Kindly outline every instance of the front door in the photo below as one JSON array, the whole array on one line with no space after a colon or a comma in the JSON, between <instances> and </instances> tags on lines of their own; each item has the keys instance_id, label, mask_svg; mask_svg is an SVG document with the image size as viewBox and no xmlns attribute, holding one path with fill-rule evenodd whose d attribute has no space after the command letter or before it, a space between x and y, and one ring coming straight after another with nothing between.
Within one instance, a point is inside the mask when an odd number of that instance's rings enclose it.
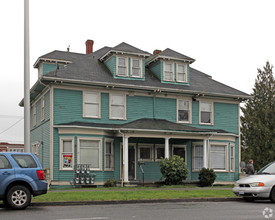
<instances>
[{"instance_id":1,"label":"front door","mask_svg":"<svg viewBox=\"0 0 275 220\"><path fill-rule=\"evenodd\" d=\"M134 147L130 147L129 145L128 153L128 157L129 163L128 170L129 180L134 180L135 178L136 165L135 158L135 151Z\"/></svg>"}]
</instances>

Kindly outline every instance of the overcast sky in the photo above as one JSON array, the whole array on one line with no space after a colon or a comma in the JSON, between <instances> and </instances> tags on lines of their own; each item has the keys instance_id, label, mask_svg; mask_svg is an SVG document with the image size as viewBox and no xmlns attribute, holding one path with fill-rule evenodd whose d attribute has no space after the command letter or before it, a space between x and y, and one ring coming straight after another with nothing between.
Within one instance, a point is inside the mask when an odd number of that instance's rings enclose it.
<instances>
[{"instance_id":1,"label":"overcast sky","mask_svg":"<svg viewBox=\"0 0 275 220\"><path fill-rule=\"evenodd\" d=\"M152 53L156 49L162 50L169 48L196 59L192 67L212 76L216 80L249 94L252 92L258 68L262 68L268 60L273 66L275 62L275 33L274 29L275 13L275 0L269 0L173 0L141 0L135 1L119 0L30 0L30 68L31 86L37 81L37 70L32 67L38 57L54 50L60 50L65 51L69 44L71 52L85 53L85 40L90 39L94 40L94 50L107 46L114 47L120 43L125 42L138 48ZM0 38L1 73L0 90L0 142L5 141L16 143L23 143L23 109L17 105L24 96L24 0L0 0L1 33Z\"/></svg>"}]
</instances>

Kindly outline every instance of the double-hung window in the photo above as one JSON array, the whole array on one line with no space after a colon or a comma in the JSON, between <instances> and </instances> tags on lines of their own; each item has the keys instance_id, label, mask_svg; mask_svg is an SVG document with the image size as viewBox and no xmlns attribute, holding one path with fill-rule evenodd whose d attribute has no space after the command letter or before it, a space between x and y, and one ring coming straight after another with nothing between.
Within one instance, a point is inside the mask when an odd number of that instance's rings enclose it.
<instances>
[{"instance_id":1,"label":"double-hung window","mask_svg":"<svg viewBox=\"0 0 275 220\"><path fill-rule=\"evenodd\" d=\"M131 75L132 77L141 78L141 60L139 59L132 58L132 70Z\"/></svg>"},{"instance_id":2,"label":"double-hung window","mask_svg":"<svg viewBox=\"0 0 275 220\"><path fill-rule=\"evenodd\" d=\"M78 141L79 150L78 159L78 164L86 164L90 165L90 169L93 170L101 170L101 139L85 138L79 138Z\"/></svg>"},{"instance_id":3,"label":"double-hung window","mask_svg":"<svg viewBox=\"0 0 275 220\"><path fill-rule=\"evenodd\" d=\"M203 167L203 144L201 144L197 143L193 145L193 169L194 171L198 171L202 169Z\"/></svg>"},{"instance_id":4,"label":"double-hung window","mask_svg":"<svg viewBox=\"0 0 275 220\"><path fill-rule=\"evenodd\" d=\"M149 144L141 144L137 147L139 147L138 154L138 159L141 161L152 161L153 159L153 145Z\"/></svg>"},{"instance_id":5,"label":"double-hung window","mask_svg":"<svg viewBox=\"0 0 275 220\"><path fill-rule=\"evenodd\" d=\"M32 116L33 122L33 127L37 126L36 125L36 114L37 116L36 108L36 104L34 104L33 107L33 112Z\"/></svg>"},{"instance_id":6,"label":"double-hung window","mask_svg":"<svg viewBox=\"0 0 275 220\"><path fill-rule=\"evenodd\" d=\"M234 155L235 151L234 152L235 146L234 145L230 145L230 171L234 171L235 169L235 159Z\"/></svg>"},{"instance_id":7,"label":"double-hung window","mask_svg":"<svg viewBox=\"0 0 275 220\"><path fill-rule=\"evenodd\" d=\"M84 102L83 106L84 111L83 113L84 117L99 118L100 118L100 94L97 92L83 92L84 96L83 98Z\"/></svg>"},{"instance_id":8,"label":"double-hung window","mask_svg":"<svg viewBox=\"0 0 275 220\"><path fill-rule=\"evenodd\" d=\"M63 170L71 170L73 169L74 161L74 138L68 138L70 137L62 138L61 136L60 141L60 156L61 154L60 163L60 169Z\"/></svg>"},{"instance_id":9,"label":"double-hung window","mask_svg":"<svg viewBox=\"0 0 275 220\"><path fill-rule=\"evenodd\" d=\"M44 97L42 97L41 100L41 121L42 121L46 118L44 117L45 115L45 104Z\"/></svg>"},{"instance_id":10,"label":"double-hung window","mask_svg":"<svg viewBox=\"0 0 275 220\"><path fill-rule=\"evenodd\" d=\"M165 61L164 66L164 80L167 81L173 81L174 76L174 72L173 63L166 63Z\"/></svg>"},{"instance_id":11,"label":"double-hung window","mask_svg":"<svg viewBox=\"0 0 275 220\"><path fill-rule=\"evenodd\" d=\"M110 171L114 170L114 153L113 140L106 139L105 144L105 159L104 157L105 164L104 169L106 170L110 170Z\"/></svg>"},{"instance_id":12,"label":"double-hung window","mask_svg":"<svg viewBox=\"0 0 275 220\"><path fill-rule=\"evenodd\" d=\"M187 81L186 76L187 75L186 72L187 67L186 69L186 64L177 64L177 81L180 82L185 82Z\"/></svg>"},{"instance_id":13,"label":"double-hung window","mask_svg":"<svg viewBox=\"0 0 275 220\"><path fill-rule=\"evenodd\" d=\"M191 121L191 102L188 100L178 100L178 122L186 123L190 123Z\"/></svg>"},{"instance_id":14,"label":"double-hung window","mask_svg":"<svg viewBox=\"0 0 275 220\"><path fill-rule=\"evenodd\" d=\"M209 102L200 102L200 123L203 124L213 124L213 103Z\"/></svg>"},{"instance_id":15,"label":"double-hung window","mask_svg":"<svg viewBox=\"0 0 275 220\"><path fill-rule=\"evenodd\" d=\"M117 57L117 75L120 76L128 76L128 64L127 60L129 60L125 57Z\"/></svg>"},{"instance_id":16,"label":"double-hung window","mask_svg":"<svg viewBox=\"0 0 275 220\"><path fill-rule=\"evenodd\" d=\"M110 119L126 119L126 99L124 94L110 94Z\"/></svg>"},{"instance_id":17,"label":"double-hung window","mask_svg":"<svg viewBox=\"0 0 275 220\"><path fill-rule=\"evenodd\" d=\"M227 167L227 161L226 157L227 153L227 145L211 145L211 149L210 154L211 152L211 158L210 165L212 169L220 171L226 171Z\"/></svg>"}]
</instances>

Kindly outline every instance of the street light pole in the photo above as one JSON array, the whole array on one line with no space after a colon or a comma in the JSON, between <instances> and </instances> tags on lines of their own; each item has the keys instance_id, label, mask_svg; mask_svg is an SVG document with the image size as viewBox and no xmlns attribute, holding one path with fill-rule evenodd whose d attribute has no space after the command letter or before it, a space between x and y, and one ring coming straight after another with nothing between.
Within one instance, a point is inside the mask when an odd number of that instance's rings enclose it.
<instances>
[{"instance_id":1,"label":"street light pole","mask_svg":"<svg viewBox=\"0 0 275 220\"><path fill-rule=\"evenodd\" d=\"M29 39L29 0L24 0L24 148L25 152L30 152L30 66L29 62L30 58Z\"/></svg>"}]
</instances>

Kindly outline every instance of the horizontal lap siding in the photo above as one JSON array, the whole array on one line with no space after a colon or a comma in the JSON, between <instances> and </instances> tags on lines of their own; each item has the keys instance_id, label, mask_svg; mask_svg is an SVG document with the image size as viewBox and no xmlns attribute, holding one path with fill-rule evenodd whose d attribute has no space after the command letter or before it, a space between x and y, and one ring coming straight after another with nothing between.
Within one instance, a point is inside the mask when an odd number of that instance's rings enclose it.
<instances>
[{"instance_id":1,"label":"horizontal lap siding","mask_svg":"<svg viewBox=\"0 0 275 220\"><path fill-rule=\"evenodd\" d=\"M33 108L31 108L31 115L30 120L31 118L31 125L30 123L31 128L30 135L30 143L31 145L36 142L40 143L39 150L39 159L41 163L43 168L50 168L50 108L51 110L50 101L50 92L48 91L44 96L44 119L45 120L41 121L41 99L39 99L36 103L36 124L33 128L33 120L32 116L33 112ZM31 148L30 150L32 151L32 146L30 146Z\"/></svg>"}]
</instances>

